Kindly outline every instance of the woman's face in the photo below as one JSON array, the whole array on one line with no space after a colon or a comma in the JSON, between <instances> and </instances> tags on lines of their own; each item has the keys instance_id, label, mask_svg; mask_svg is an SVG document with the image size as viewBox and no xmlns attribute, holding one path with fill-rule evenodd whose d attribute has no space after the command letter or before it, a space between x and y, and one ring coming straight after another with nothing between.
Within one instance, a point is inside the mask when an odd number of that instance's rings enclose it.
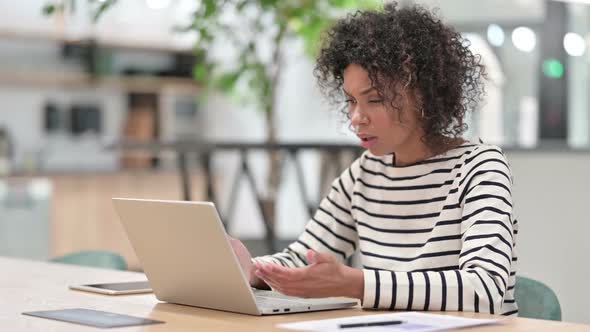
<instances>
[{"instance_id":1,"label":"woman's face","mask_svg":"<svg viewBox=\"0 0 590 332\"><path fill-rule=\"evenodd\" d=\"M372 85L367 71L357 64L351 64L345 70L343 76L344 80L343 89L347 98L348 110L352 125L357 135L361 140L361 145L375 155L380 156L414 147L421 143L420 139L423 135L421 124L421 115L416 111L415 102L412 97L403 90L400 100L404 100L401 104L401 113L397 110L391 108L390 103L382 99Z\"/></svg>"}]
</instances>

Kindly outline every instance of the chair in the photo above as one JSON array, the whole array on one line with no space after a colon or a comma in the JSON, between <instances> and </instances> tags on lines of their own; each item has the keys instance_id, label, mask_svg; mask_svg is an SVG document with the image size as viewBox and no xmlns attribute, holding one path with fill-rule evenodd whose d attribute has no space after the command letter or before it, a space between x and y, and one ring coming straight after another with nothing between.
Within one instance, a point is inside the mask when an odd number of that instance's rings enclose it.
<instances>
[{"instance_id":1,"label":"chair","mask_svg":"<svg viewBox=\"0 0 590 332\"><path fill-rule=\"evenodd\" d=\"M538 281L529 278L517 276L516 279L515 294L515 298L519 308L518 316L521 317L560 321L561 321L561 308L556 294L546 285Z\"/></svg>"},{"instance_id":2,"label":"chair","mask_svg":"<svg viewBox=\"0 0 590 332\"><path fill-rule=\"evenodd\" d=\"M51 259L52 262L77 265L119 270L127 270L127 264L124 258L118 254L106 251L81 251Z\"/></svg>"}]
</instances>

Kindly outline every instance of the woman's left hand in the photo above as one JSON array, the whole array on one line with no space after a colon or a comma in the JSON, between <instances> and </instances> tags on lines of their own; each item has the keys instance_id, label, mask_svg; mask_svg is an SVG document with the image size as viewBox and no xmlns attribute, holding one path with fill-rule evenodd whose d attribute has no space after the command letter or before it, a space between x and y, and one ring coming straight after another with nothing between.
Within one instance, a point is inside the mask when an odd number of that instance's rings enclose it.
<instances>
[{"instance_id":1,"label":"woman's left hand","mask_svg":"<svg viewBox=\"0 0 590 332\"><path fill-rule=\"evenodd\" d=\"M342 296L360 299L363 299L364 289L364 280L363 271L349 267L339 262L332 255L309 250L306 255L309 265L301 268L288 268L274 264L267 264L255 263L256 270L255 274L274 289L286 295L307 298L338 297Z\"/></svg>"}]
</instances>

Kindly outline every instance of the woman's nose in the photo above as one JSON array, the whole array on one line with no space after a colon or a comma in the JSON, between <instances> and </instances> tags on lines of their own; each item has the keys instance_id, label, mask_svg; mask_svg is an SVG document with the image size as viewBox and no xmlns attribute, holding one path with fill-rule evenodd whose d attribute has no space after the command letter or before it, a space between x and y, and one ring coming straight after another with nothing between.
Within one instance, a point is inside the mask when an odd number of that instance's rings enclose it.
<instances>
[{"instance_id":1,"label":"woman's nose","mask_svg":"<svg viewBox=\"0 0 590 332\"><path fill-rule=\"evenodd\" d=\"M367 125L368 123L368 118L364 115L362 111L360 111L357 107L351 111L351 123L353 127L357 128L362 125Z\"/></svg>"}]
</instances>

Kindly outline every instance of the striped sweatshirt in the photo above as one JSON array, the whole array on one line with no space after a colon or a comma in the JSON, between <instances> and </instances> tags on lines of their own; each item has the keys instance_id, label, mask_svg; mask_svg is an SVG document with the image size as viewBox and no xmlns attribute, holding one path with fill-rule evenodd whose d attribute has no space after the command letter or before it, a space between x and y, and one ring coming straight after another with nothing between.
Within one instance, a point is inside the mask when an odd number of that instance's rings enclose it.
<instances>
[{"instance_id":1,"label":"striped sweatshirt","mask_svg":"<svg viewBox=\"0 0 590 332\"><path fill-rule=\"evenodd\" d=\"M393 165L393 155L376 156L366 151L334 181L329 192L299 238L282 252L272 255L259 257L254 260L274 263L289 267L307 266L306 253L309 249L333 254L343 262L355 252L359 252L364 276L364 295L362 307L372 309L399 310L469 311L515 316L517 310L514 294L516 264L515 237L517 233L517 222L513 213L511 172L503 152L495 146L467 142L440 155L403 167Z\"/></svg>"}]
</instances>

